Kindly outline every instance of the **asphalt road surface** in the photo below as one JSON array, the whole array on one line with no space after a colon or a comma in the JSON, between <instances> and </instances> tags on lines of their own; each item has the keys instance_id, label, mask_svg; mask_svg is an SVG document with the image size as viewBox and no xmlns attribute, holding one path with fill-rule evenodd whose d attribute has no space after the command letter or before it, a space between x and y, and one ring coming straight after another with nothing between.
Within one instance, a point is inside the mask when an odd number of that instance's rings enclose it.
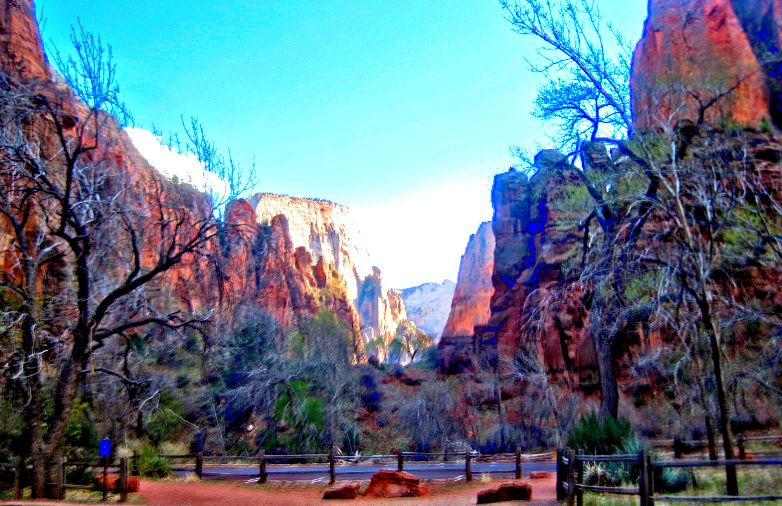
<instances>
[{"instance_id":1,"label":"asphalt road surface","mask_svg":"<svg viewBox=\"0 0 782 506\"><path fill-rule=\"evenodd\" d=\"M266 467L269 481L294 481L299 480L317 482L327 481L329 469L327 464L302 465L298 464L282 465L271 464ZM405 463L404 469L423 479L464 479L465 467L463 462L411 463ZM229 480L257 482L258 466L234 465L214 465L204 464L203 469L203 480ZM357 481L370 479L375 472L382 469L396 469L396 462L384 464L349 464L336 466L336 479ZM516 465L512 462L480 462L472 461L473 476L477 478L484 473L490 473L493 477L506 478L513 478ZM522 464L522 477L528 477L531 471L555 472L555 462L528 462ZM194 472L186 468L179 468L177 473Z\"/></svg>"}]
</instances>

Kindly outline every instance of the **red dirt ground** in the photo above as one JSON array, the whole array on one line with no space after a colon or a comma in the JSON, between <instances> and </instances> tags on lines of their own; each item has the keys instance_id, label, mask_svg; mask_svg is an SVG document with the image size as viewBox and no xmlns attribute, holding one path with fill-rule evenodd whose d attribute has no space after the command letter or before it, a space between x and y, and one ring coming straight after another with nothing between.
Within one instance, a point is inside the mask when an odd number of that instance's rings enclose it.
<instances>
[{"instance_id":1,"label":"red dirt ground","mask_svg":"<svg viewBox=\"0 0 782 506\"><path fill-rule=\"evenodd\" d=\"M360 497L355 500L321 500L325 485L313 485L306 483L287 483L275 482L261 487L229 482L174 482L142 481L140 493L131 495L130 504L142 504L148 506L301 506L317 504L344 505L358 503L367 506L390 506L419 505L452 506L475 505L478 491L495 486L499 481L484 483L477 481L471 483L427 482L432 493L430 497L418 498L377 499ZM555 478L543 480L532 480L533 490L533 500L525 504L539 506L553 506L557 504L555 497ZM0 501L0 505L40 506L50 506L54 504L65 506L72 503L41 501ZM364 482L361 488L362 493L368 483Z\"/></svg>"},{"instance_id":2,"label":"red dirt ground","mask_svg":"<svg viewBox=\"0 0 782 506\"><path fill-rule=\"evenodd\" d=\"M476 504L477 492L499 482L485 483L476 482L470 483L447 484L435 482L428 482L433 495L424 498L374 499L360 497L355 500L321 500L322 494L325 487L320 485L285 483L275 483L261 487L230 483L213 483L151 482L144 481L139 496L145 506L204 506L208 505L233 506L283 505L298 506L317 504L343 505L357 503L377 505L420 505L451 506L472 505ZM556 504L555 495L555 479L551 478L546 480L533 480L533 500L525 504L540 506L552 506ZM366 485L362 484L362 492Z\"/></svg>"}]
</instances>

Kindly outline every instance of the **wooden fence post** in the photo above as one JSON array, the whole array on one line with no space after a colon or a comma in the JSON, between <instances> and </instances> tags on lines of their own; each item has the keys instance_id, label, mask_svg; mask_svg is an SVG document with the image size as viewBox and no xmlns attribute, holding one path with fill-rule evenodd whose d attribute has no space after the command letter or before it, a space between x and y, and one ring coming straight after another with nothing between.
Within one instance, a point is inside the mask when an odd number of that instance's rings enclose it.
<instances>
[{"instance_id":1,"label":"wooden fence post","mask_svg":"<svg viewBox=\"0 0 782 506\"><path fill-rule=\"evenodd\" d=\"M738 457L741 461L746 459L746 440L744 435L740 435L737 437Z\"/></svg>"},{"instance_id":2,"label":"wooden fence post","mask_svg":"<svg viewBox=\"0 0 782 506\"><path fill-rule=\"evenodd\" d=\"M333 446L330 450L328 458L329 460L329 483L334 484L336 480L335 465L335 454Z\"/></svg>"},{"instance_id":3,"label":"wooden fence post","mask_svg":"<svg viewBox=\"0 0 782 506\"><path fill-rule=\"evenodd\" d=\"M563 450L559 448L556 451L556 495L557 501L563 501L567 496L563 484L564 470L565 472L564 465L562 460L563 454Z\"/></svg>"},{"instance_id":4,"label":"wooden fence post","mask_svg":"<svg viewBox=\"0 0 782 506\"><path fill-rule=\"evenodd\" d=\"M262 450L259 457L259 484L263 484L267 483L268 478L267 467L267 463L265 454Z\"/></svg>"},{"instance_id":5,"label":"wooden fence post","mask_svg":"<svg viewBox=\"0 0 782 506\"><path fill-rule=\"evenodd\" d=\"M640 500L639 503L640 506L648 506L648 486L647 479L648 477L647 462L645 450L641 450L638 455L639 474L638 483Z\"/></svg>"},{"instance_id":6,"label":"wooden fence post","mask_svg":"<svg viewBox=\"0 0 782 506\"><path fill-rule=\"evenodd\" d=\"M403 471L404 469L404 457L403 452L400 451L397 456L398 466L398 471Z\"/></svg>"},{"instance_id":7,"label":"wooden fence post","mask_svg":"<svg viewBox=\"0 0 782 506\"><path fill-rule=\"evenodd\" d=\"M472 481L472 462L471 464L472 456L472 452L468 451L465 456L465 477L466 481Z\"/></svg>"},{"instance_id":8,"label":"wooden fence post","mask_svg":"<svg viewBox=\"0 0 782 506\"><path fill-rule=\"evenodd\" d=\"M520 448L518 447L516 448L515 463L515 478L517 479L521 479L522 475L521 452Z\"/></svg>"},{"instance_id":9,"label":"wooden fence post","mask_svg":"<svg viewBox=\"0 0 782 506\"><path fill-rule=\"evenodd\" d=\"M56 471L57 481L56 485L57 489L56 495L57 499L61 500L65 500L65 467L63 459L59 458L55 463L56 467Z\"/></svg>"},{"instance_id":10,"label":"wooden fence post","mask_svg":"<svg viewBox=\"0 0 782 506\"><path fill-rule=\"evenodd\" d=\"M103 472L103 490L102 501L106 503L108 496L108 477L109 457L103 457L103 465L104 463Z\"/></svg>"},{"instance_id":11,"label":"wooden fence post","mask_svg":"<svg viewBox=\"0 0 782 506\"><path fill-rule=\"evenodd\" d=\"M575 482L579 484L584 484L584 463L581 458L584 453L583 449L578 449L577 456L575 464L576 468L576 478ZM578 506L583 506L583 489L576 489L576 500Z\"/></svg>"},{"instance_id":12,"label":"wooden fence post","mask_svg":"<svg viewBox=\"0 0 782 506\"><path fill-rule=\"evenodd\" d=\"M25 461L20 457L18 457L16 463L14 470L14 498L18 500L22 499L23 479L23 471L25 468Z\"/></svg>"},{"instance_id":13,"label":"wooden fence post","mask_svg":"<svg viewBox=\"0 0 782 506\"><path fill-rule=\"evenodd\" d=\"M655 484L655 468L652 455L647 455L647 470L648 474L647 479L647 487L648 493L647 498L647 502L649 506L654 506Z\"/></svg>"},{"instance_id":14,"label":"wooden fence post","mask_svg":"<svg viewBox=\"0 0 782 506\"><path fill-rule=\"evenodd\" d=\"M673 441L673 446L674 456L677 460L678 459L682 457L683 449L683 444L681 438L677 436L678 437L675 437Z\"/></svg>"},{"instance_id":15,"label":"wooden fence post","mask_svg":"<svg viewBox=\"0 0 782 506\"><path fill-rule=\"evenodd\" d=\"M203 453L200 452L195 454L195 473L199 480L203 478Z\"/></svg>"},{"instance_id":16,"label":"wooden fence post","mask_svg":"<svg viewBox=\"0 0 782 506\"><path fill-rule=\"evenodd\" d=\"M567 452L568 463L567 470L567 477L568 489L567 502L568 506L574 506L575 502L575 493L576 489L575 484L575 451L568 449Z\"/></svg>"},{"instance_id":17,"label":"wooden fence post","mask_svg":"<svg viewBox=\"0 0 782 506\"><path fill-rule=\"evenodd\" d=\"M120 502L124 503L127 501L128 493L128 484L129 472L128 461L127 457L122 457L120 460Z\"/></svg>"}]
</instances>

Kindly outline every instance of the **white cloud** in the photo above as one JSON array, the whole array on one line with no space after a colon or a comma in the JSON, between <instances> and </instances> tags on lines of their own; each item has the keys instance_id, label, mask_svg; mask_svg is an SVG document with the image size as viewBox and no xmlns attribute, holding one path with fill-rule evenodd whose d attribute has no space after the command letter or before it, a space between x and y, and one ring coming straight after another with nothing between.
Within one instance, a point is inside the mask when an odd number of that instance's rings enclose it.
<instances>
[{"instance_id":1,"label":"white cloud","mask_svg":"<svg viewBox=\"0 0 782 506\"><path fill-rule=\"evenodd\" d=\"M160 137L147 130L139 128L126 128L125 130L133 143L143 157L157 170L165 176L172 179L176 177L179 181L190 184L199 190L221 196L227 195L229 190L227 183L214 173L206 171L194 153L183 154L165 145Z\"/></svg>"},{"instance_id":2,"label":"white cloud","mask_svg":"<svg viewBox=\"0 0 782 506\"><path fill-rule=\"evenodd\" d=\"M460 259L465 249L470 235L476 232L480 223L491 219L492 211L490 197L491 179L487 177L459 181L433 188L423 188L414 193L409 193L373 206L353 207L353 213L361 228L363 239L371 254L373 263L381 269L385 286L397 288L405 288L430 281L440 282L444 279L456 280Z\"/></svg>"}]
</instances>

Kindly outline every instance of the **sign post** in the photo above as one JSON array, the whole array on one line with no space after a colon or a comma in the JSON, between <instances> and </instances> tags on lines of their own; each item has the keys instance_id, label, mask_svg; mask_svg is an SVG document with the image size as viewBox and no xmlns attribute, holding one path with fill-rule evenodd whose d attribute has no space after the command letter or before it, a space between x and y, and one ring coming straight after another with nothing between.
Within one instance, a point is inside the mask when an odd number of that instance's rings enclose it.
<instances>
[{"instance_id":1,"label":"sign post","mask_svg":"<svg viewBox=\"0 0 782 506\"><path fill-rule=\"evenodd\" d=\"M103 487L103 496L102 498L103 502L107 502L108 484L108 470L109 460L111 453L111 441L108 439L104 439L99 442L99 457L103 459L104 466L103 471L103 478L102 483Z\"/></svg>"}]
</instances>

